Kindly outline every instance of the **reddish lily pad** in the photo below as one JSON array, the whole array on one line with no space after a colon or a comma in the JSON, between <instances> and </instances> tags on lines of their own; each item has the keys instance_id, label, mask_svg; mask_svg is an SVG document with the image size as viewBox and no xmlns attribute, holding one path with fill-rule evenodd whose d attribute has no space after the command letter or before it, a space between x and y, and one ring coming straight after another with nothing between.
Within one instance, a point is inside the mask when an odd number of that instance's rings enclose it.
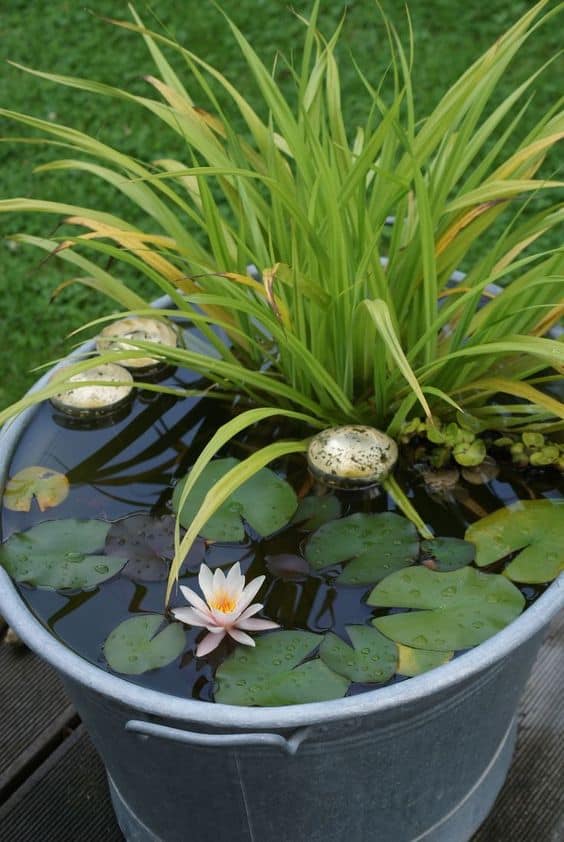
<instances>
[{"instance_id":1,"label":"reddish lily pad","mask_svg":"<svg viewBox=\"0 0 564 842\"><path fill-rule=\"evenodd\" d=\"M5 507L13 511L29 512L34 497L41 512L57 506L65 500L69 492L69 482L65 475L51 469L39 466L31 466L21 470L7 481L3 500Z\"/></svg>"},{"instance_id":2,"label":"reddish lily pad","mask_svg":"<svg viewBox=\"0 0 564 842\"><path fill-rule=\"evenodd\" d=\"M476 564L480 567L487 566L513 553L518 553L505 569L504 575L516 582L536 584L551 581L564 570L564 501L544 499L522 501L496 511L471 525L466 532L466 539L473 542L477 547Z\"/></svg>"},{"instance_id":3,"label":"reddish lily pad","mask_svg":"<svg viewBox=\"0 0 564 842\"><path fill-rule=\"evenodd\" d=\"M175 519L171 515L158 518L145 514L136 514L117 521L112 525L106 539L106 553L126 556L128 560L121 574L136 581L161 581L167 578L171 559L174 555L174 535Z\"/></svg>"}]
</instances>

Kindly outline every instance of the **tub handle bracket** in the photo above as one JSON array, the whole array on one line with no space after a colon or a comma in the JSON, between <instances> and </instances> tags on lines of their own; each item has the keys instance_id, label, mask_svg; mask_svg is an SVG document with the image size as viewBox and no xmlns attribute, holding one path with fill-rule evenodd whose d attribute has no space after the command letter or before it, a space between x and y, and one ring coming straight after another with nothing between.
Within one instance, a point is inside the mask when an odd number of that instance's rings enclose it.
<instances>
[{"instance_id":1,"label":"tub handle bracket","mask_svg":"<svg viewBox=\"0 0 564 842\"><path fill-rule=\"evenodd\" d=\"M214 734L194 732L140 720L130 720L125 724L125 729L146 738L153 737L194 745L210 747L276 746L289 755L294 755L312 730L310 725L296 729L291 736L287 738L279 734L266 733Z\"/></svg>"}]
</instances>

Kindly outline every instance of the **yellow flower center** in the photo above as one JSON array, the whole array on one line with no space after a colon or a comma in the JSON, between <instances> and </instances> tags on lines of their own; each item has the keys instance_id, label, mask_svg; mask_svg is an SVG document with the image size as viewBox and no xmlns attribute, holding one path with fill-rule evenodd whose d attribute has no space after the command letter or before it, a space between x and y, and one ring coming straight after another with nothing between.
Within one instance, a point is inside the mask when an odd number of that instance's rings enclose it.
<instances>
[{"instance_id":1,"label":"yellow flower center","mask_svg":"<svg viewBox=\"0 0 564 842\"><path fill-rule=\"evenodd\" d=\"M229 613L235 610L237 603L235 599L229 595L224 593L222 594L218 594L210 603L210 607L223 613Z\"/></svg>"}]
</instances>

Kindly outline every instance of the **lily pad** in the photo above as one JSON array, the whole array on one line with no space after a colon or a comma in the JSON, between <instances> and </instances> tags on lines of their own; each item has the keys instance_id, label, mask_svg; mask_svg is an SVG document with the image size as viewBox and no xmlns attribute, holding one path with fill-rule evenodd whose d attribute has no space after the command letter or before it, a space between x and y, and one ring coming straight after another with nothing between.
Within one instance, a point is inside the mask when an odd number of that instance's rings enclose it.
<instances>
[{"instance_id":1,"label":"lily pad","mask_svg":"<svg viewBox=\"0 0 564 842\"><path fill-rule=\"evenodd\" d=\"M512 553L519 553L505 568L504 575L517 582L536 584L550 581L564 570L564 501L544 499L523 501L501 509L472 524L467 530L465 538L477 545L476 564L481 567L494 563Z\"/></svg>"},{"instance_id":2,"label":"lily pad","mask_svg":"<svg viewBox=\"0 0 564 842\"><path fill-rule=\"evenodd\" d=\"M447 572L459 569L467 565L473 561L475 554L475 546L468 541L456 538L448 537L440 537L430 540L423 541L421 546L424 553L430 558L422 563L430 569L442 572Z\"/></svg>"},{"instance_id":3,"label":"lily pad","mask_svg":"<svg viewBox=\"0 0 564 842\"><path fill-rule=\"evenodd\" d=\"M392 574L374 588L368 599L369 605L400 608L426 609L380 617L372 622L383 634L395 641L414 648L447 651L468 648L480 644L507 625L520 614L526 602L519 590L504 576L480 573L472 567L465 567L453 572L444 573L431 571L422 566Z\"/></svg>"},{"instance_id":4,"label":"lily pad","mask_svg":"<svg viewBox=\"0 0 564 842\"><path fill-rule=\"evenodd\" d=\"M348 635L353 644L353 649L333 633L327 633L320 648L320 657L332 670L354 682L368 683L388 681L396 670L398 655L396 645L374 628L361 625L350 625L345 628Z\"/></svg>"},{"instance_id":5,"label":"lily pad","mask_svg":"<svg viewBox=\"0 0 564 842\"><path fill-rule=\"evenodd\" d=\"M110 667L121 674L136 675L168 665L180 655L185 647L186 636L181 623L170 623L159 631L166 619L163 615L150 614L137 616L123 621L111 632L104 644L104 655Z\"/></svg>"},{"instance_id":6,"label":"lily pad","mask_svg":"<svg viewBox=\"0 0 564 842\"><path fill-rule=\"evenodd\" d=\"M121 574L137 581L161 581L167 578L171 559L174 555L174 535L175 519L171 516L158 518L145 514L137 514L122 519L112 524L106 539L106 552L111 555L124 555L128 560Z\"/></svg>"},{"instance_id":7,"label":"lily pad","mask_svg":"<svg viewBox=\"0 0 564 842\"><path fill-rule=\"evenodd\" d=\"M275 706L297 704L329 700L343 697L348 689L349 680L335 673L320 659L315 659L299 666L274 680L260 702L262 706Z\"/></svg>"},{"instance_id":8,"label":"lily pad","mask_svg":"<svg viewBox=\"0 0 564 842\"><path fill-rule=\"evenodd\" d=\"M322 641L322 637L312 633L300 631L277 631L257 638L255 647L238 646L230 657L223 662L216 672L215 700L222 703L238 705L265 705L286 704L285 700L277 702L276 689L276 682L280 682L281 698L286 698L288 691L286 680L294 670ZM323 691L322 681L317 691Z\"/></svg>"},{"instance_id":9,"label":"lily pad","mask_svg":"<svg viewBox=\"0 0 564 842\"><path fill-rule=\"evenodd\" d=\"M17 472L6 484L3 500L5 507L13 511L29 512L34 497L41 512L57 506L65 500L69 492L69 483L67 477L63 474L53 470L39 466L31 466Z\"/></svg>"},{"instance_id":10,"label":"lily pad","mask_svg":"<svg viewBox=\"0 0 564 842\"><path fill-rule=\"evenodd\" d=\"M297 508L297 497L289 484L265 467L240 487L218 510L207 522L201 533L203 537L209 540L227 542L239 542L245 539L245 531L243 521L247 522L258 535L265 537L279 530L290 521ZM181 525L188 528L205 497L214 484L238 463L236 458L215 459L204 469L183 507L179 517ZM178 512L179 503L186 478L175 487L172 500L174 511Z\"/></svg>"},{"instance_id":11,"label":"lily pad","mask_svg":"<svg viewBox=\"0 0 564 842\"><path fill-rule=\"evenodd\" d=\"M297 524L303 529L309 531L314 531L324 524L337 519L341 516L342 508L340 501L335 495L328 494L321 496L311 495L300 500L298 506L297 510L293 518L293 523Z\"/></svg>"},{"instance_id":12,"label":"lily pad","mask_svg":"<svg viewBox=\"0 0 564 842\"><path fill-rule=\"evenodd\" d=\"M103 555L99 550L103 550L110 524L100 520L63 519L41 523L24 532L14 533L0 548L0 563L16 581L51 589L91 589L115 575L125 564L128 559L124 556Z\"/></svg>"},{"instance_id":13,"label":"lily pad","mask_svg":"<svg viewBox=\"0 0 564 842\"><path fill-rule=\"evenodd\" d=\"M358 513L326 524L311 536L307 545L305 555L312 567L317 570L345 562L349 562L338 578L340 584L362 585L375 583L389 574L413 564L418 555L419 545L416 529L410 521L394 513L387 512L379 514L366 514Z\"/></svg>"},{"instance_id":14,"label":"lily pad","mask_svg":"<svg viewBox=\"0 0 564 842\"><path fill-rule=\"evenodd\" d=\"M451 660L453 656L453 651L443 652L421 649L412 648L398 643L397 646L399 656L397 669L397 673L404 676L411 677L421 674L444 664Z\"/></svg>"}]
</instances>

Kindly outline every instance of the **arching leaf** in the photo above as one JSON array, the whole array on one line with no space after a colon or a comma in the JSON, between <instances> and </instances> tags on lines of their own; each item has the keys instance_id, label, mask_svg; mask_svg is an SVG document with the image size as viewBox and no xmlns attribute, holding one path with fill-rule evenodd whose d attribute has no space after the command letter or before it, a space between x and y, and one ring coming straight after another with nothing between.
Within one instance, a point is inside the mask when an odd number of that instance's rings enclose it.
<instances>
[{"instance_id":1,"label":"arching leaf","mask_svg":"<svg viewBox=\"0 0 564 842\"><path fill-rule=\"evenodd\" d=\"M263 537L277 531L289 522L297 508L297 498L291 486L269 469L263 468L238 488L207 522L201 534L209 540L229 542L239 542L245 539L243 520L249 523L253 530ZM234 457L211 461L198 479L179 515L180 523L188 528L208 492L216 482L239 462ZM185 479L175 487L173 498L173 509L177 510Z\"/></svg>"},{"instance_id":2,"label":"arching leaf","mask_svg":"<svg viewBox=\"0 0 564 842\"><path fill-rule=\"evenodd\" d=\"M314 569L318 570L337 564L348 562L338 579L339 583L357 585L375 583L390 573L413 564L418 555L419 545L416 529L410 521L394 513L386 512L379 514L366 514L358 513L326 524L311 536L306 547L305 556Z\"/></svg>"},{"instance_id":3,"label":"arching leaf","mask_svg":"<svg viewBox=\"0 0 564 842\"><path fill-rule=\"evenodd\" d=\"M104 655L111 669L122 674L136 675L168 665L182 653L187 639L181 623L170 623L159 632L160 627L167 622L164 616L155 614L132 617L119 624L110 634L104 644Z\"/></svg>"},{"instance_id":4,"label":"arching leaf","mask_svg":"<svg viewBox=\"0 0 564 842\"><path fill-rule=\"evenodd\" d=\"M522 501L501 509L472 524L466 531L466 539L477 545L476 564L481 567L489 565L517 551L517 555L506 567L504 574L514 581L533 584L551 581L564 569L564 501L544 499Z\"/></svg>"},{"instance_id":5,"label":"arching leaf","mask_svg":"<svg viewBox=\"0 0 564 842\"><path fill-rule=\"evenodd\" d=\"M127 562L126 556L102 555L106 536L111 524L100 520L63 519L41 523L24 532L13 534L0 548L0 563L16 581L50 589L91 589L115 575Z\"/></svg>"},{"instance_id":6,"label":"arching leaf","mask_svg":"<svg viewBox=\"0 0 564 842\"><path fill-rule=\"evenodd\" d=\"M481 643L502 629L520 614L526 602L519 590L503 576L480 573L471 566L447 573L433 572L424 567L416 567L411 570L393 573L374 588L368 599L370 606L423 609L406 613L399 613L377 618L372 622L380 631L392 640L414 648L446 651L469 648Z\"/></svg>"}]
</instances>

